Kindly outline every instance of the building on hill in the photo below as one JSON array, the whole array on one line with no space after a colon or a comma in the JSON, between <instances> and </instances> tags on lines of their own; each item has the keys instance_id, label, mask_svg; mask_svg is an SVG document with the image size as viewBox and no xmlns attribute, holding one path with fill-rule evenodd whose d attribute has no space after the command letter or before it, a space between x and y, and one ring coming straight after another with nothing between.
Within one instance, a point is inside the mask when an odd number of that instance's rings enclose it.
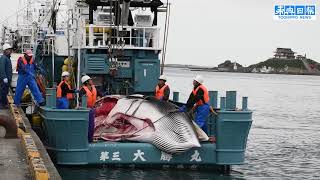
<instances>
[{"instance_id":1,"label":"building on hill","mask_svg":"<svg viewBox=\"0 0 320 180\"><path fill-rule=\"evenodd\" d=\"M298 55L297 54L296 59L301 60L308 59L306 57L306 53L303 57L303 55Z\"/></svg>"},{"instance_id":2,"label":"building on hill","mask_svg":"<svg viewBox=\"0 0 320 180\"><path fill-rule=\"evenodd\" d=\"M277 48L274 55L275 58L284 59L295 59L295 52L291 50L293 49L290 48Z\"/></svg>"}]
</instances>

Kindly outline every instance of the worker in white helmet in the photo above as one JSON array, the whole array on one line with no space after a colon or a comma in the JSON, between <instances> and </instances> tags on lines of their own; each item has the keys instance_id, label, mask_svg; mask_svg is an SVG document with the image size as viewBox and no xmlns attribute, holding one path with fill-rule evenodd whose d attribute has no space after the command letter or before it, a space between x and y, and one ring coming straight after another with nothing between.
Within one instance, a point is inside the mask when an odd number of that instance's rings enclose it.
<instances>
[{"instance_id":1,"label":"worker in white helmet","mask_svg":"<svg viewBox=\"0 0 320 180\"><path fill-rule=\"evenodd\" d=\"M3 54L0 59L0 109L7 109L8 107L7 95L8 95L10 85L12 78L12 66L10 57L11 57L12 50L12 46L8 44L4 44L3 47Z\"/></svg>"},{"instance_id":2,"label":"worker in white helmet","mask_svg":"<svg viewBox=\"0 0 320 180\"><path fill-rule=\"evenodd\" d=\"M80 92L80 96L86 95L87 97L87 107L89 108L93 108L95 103L96 103L97 97L97 93L98 93L95 87L91 78L87 75L86 75L81 78L82 85L83 84L81 89Z\"/></svg>"},{"instance_id":3,"label":"worker in white helmet","mask_svg":"<svg viewBox=\"0 0 320 180\"><path fill-rule=\"evenodd\" d=\"M160 100L164 101L168 101L169 99L170 93L170 89L168 85L169 84L166 84L167 79L165 75L161 75L159 78L159 81L155 89L155 97Z\"/></svg>"},{"instance_id":4,"label":"worker in white helmet","mask_svg":"<svg viewBox=\"0 0 320 180\"><path fill-rule=\"evenodd\" d=\"M84 75L81 79L82 84L83 84L80 91L80 97L84 96L85 94L87 97L87 108L89 108L91 109L89 113L89 117L88 136L88 141L91 142L93 141L93 137L95 124L94 122L95 116L95 111L93 108L96 102L98 97L98 92L100 96L100 94L97 90L94 85L91 77L87 75Z\"/></svg>"},{"instance_id":5,"label":"worker in white helmet","mask_svg":"<svg viewBox=\"0 0 320 180\"><path fill-rule=\"evenodd\" d=\"M210 111L209 98L209 94L207 89L203 84L204 81L202 76L198 75L194 78L193 83L194 87L193 90L190 95L186 105L184 105L179 108L180 112L187 112L191 110L195 110L195 121L200 128L205 132L207 132L207 123L206 121L209 115Z\"/></svg>"},{"instance_id":6,"label":"worker in white helmet","mask_svg":"<svg viewBox=\"0 0 320 180\"><path fill-rule=\"evenodd\" d=\"M61 74L62 81L61 79L61 81L57 87L57 108L60 109L66 109L70 108L70 101L74 99L73 93L77 93L78 91L72 89L70 84L69 83L69 79L70 75L69 72L65 71Z\"/></svg>"},{"instance_id":7,"label":"worker in white helmet","mask_svg":"<svg viewBox=\"0 0 320 180\"><path fill-rule=\"evenodd\" d=\"M85 94L87 97L87 108L89 108L91 109L89 113L89 119L88 134L88 138L89 142L91 142L93 141L93 137L95 124L94 122L95 118L95 111L93 108L98 98L101 97L101 93L96 89L94 85L91 77L87 75L84 75L81 79L82 84L83 84L80 91L80 97L84 96Z\"/></svg>"}]
</instances>

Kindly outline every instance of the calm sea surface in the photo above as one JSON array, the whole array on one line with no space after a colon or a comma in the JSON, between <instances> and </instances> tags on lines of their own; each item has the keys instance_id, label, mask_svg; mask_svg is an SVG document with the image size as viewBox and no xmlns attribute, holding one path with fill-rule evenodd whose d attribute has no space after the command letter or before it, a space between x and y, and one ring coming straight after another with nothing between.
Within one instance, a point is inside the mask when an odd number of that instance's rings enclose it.
<instances>
[{"instance_id":1,"label":"calm sea surface","mask_svg":"<svg viewBox=\"0 0 320 180\"><path fill-rule=\"evenodd\" d=\"M80 180L88 179L92 180L113 179L161 179L172 180L179 179L183 180L192 179L227 179L320 179L320 76L269 75L263 74L249 74L227 73L203 72L191 72L187 70L175 69L166 69L165 73L168 77L172 91L180 91L180 101L186 101L189 94L192 88L192 78L197 74L202 74L205 78L205 85L211 90L219 90L219 95L224 96L226 90L238 90L238 107L242 106L240 100L241 96L249 96L249 108L254 111L253 122L248 141L246 156L246 164L241 166L233 166L234 171L230 177L208 172L202 172L187 170L152 170L93 168L82 168L78 167L70 168L59 168L60 173L65 180Z\"/></svg>"}]
</instances>

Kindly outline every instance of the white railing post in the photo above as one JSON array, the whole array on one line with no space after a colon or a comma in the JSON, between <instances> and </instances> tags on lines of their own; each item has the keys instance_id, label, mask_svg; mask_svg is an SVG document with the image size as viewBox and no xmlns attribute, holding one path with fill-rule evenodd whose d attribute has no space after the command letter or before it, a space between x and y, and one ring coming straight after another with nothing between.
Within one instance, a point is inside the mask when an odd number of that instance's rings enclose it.
<instances>
[{"instance_id":1,"label":"white railing post","mask_svg":"<svg viewBox=\"0 0 320 180\"><path fill-rule=\"evenodd\" d=\"M130 27L129 36L129 45L132 46L132 29Z\"/></svg>"},{"instance_id":2,"label":"white railing post","mask_svg":"<svg viewBox=\"0 0 320 180\"><path fill-rule=\"evenodd\" d=\"M94 41L94 25L90 24L89 27L89 46L92 47L93 47Z\"/></svg>"},{"instance_id":3,"label":"white railing post","mask_svg":"<svg viewBox=\"0 0 320 180\"><path fill-rule=\"evenodd\" d=\"M87 35L87 29L86 31L87 27L85 24L83 34L82 35L83 41L82 41L84 46L87 46L87 39L86 41ZM81 23L79 27L83 27L81 25ZM76 40L75 38L74 43L76 43L75 39Z\"/></svg>"},{"instance_id":4,"label":"white railing post","mask_svg":"<svg viewBox=\"0 0 320 180\"><path fill-rule=\"evenodd\" d=\"M143 28L143 42L142 47L146 47L146 44L145 46L146 42L146 28Z\"/></svg>"},{"instance_id":5,"label":"white railing post","mask_svg":"<svg viewBox=\"0 0 320 180\"><path fill-rule=\"evenodd\" d=\"M102 26L103 32L102 30L103 36L103 41L102 46L106 46L105 41L106 37L105 36L105 29L107 28L103 27Z\"/></svg>"},{"instance_id":6,"label":"white railing post","mask_svg":"<svg viewBox=\"0 0 320 180\"><path fill-rule=\"evenodd\" d=\"M160 45L160 37L159 39L160 33L160 28L157 28L156 33L157 40L156 41L157 43L156 47L157 45L157 49L159 49Z\"/></svg>"}]
</instances>

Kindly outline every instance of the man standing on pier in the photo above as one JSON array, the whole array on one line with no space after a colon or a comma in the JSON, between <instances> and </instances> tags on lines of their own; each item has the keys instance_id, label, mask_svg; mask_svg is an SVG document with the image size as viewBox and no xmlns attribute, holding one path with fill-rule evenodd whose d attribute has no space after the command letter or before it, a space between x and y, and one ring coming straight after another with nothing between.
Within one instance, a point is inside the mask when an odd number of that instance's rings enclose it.
<instances>
[{"instance_id":1,"label":"man standing on pier","mask_svg":"<svg viewBox=\"0 0 320 180\"><path fill-rule=\"evenodd\" d=\"M210 99L209 94L207 89L203 84L204 81L202 76L199 75L194 78L193 83L194 87L193 90L190 95L186 105L184 105L178 110L181 112L188 112L191 110L195 110L195 121L200 128L205 132L207 133L207 123L206 121L209 115L210 111L210 105L208 104Z\"/></svg>"},{"instance_id":2,"label":"man standing on pier","mask_svg":"<svg viewBox=\"0 0 320 180\"><path fill-rule=\"evenodd\" d=\"M9 90L10 85L12 80L12 66L10 57L11 57L12 50L12 46L8 44L4 44L3 47L3 54L0 59L0 109L4 108L8 108L8 104L7 97Z\"/></svg>"},{"instance_id":3,"label":"man standing on pier","mask_svg":"<svg viewBox=\"0 0 320 180\"><path fill-rule=\"evenodd\" d=\"M27 50L24 54L24 55L19 58L17 64L18 77L16 91L14 99L14 104L18 106L21 104L21 99L25 89L27 84L38 105L43 106L45 105L45 102L39 89L36 80L36 69L37 69L36 65L33 60L33 55L31 50Z\"/></svg>"},{"instance_id":4,"label":"man standing on pier","mask_svg":"<svg viewBox=\"0 0 320 180\"><path fill-rule=\"evenodd\" d=\"M169 99L170 93L170 89L168 85L166 84L167 78L166 79L165 75L161 75L159 78L159 82L156 87L155 90L155 97L159 100L164 101L168 101Z\"/></svg>"}]
</instances>

